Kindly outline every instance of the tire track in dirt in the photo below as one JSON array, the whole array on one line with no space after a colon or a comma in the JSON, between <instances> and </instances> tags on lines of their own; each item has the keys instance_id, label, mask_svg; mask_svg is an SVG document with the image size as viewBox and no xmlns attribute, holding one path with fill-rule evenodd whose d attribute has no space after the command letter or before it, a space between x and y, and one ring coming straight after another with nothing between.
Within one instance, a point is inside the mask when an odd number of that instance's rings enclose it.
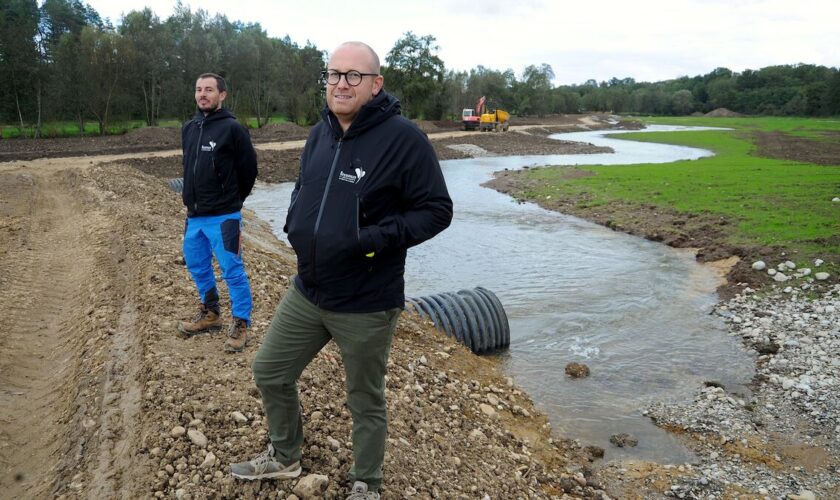
<instances>
[{"instance_id":1,"label":"tire track in dirt","mask_svg":"<svg viewBox=\"0 0 840 500\"><path fill-rule=\"evenodd\" d=\"M4 278L0 301L8 306L0 337L0 385L2 389L0 404L0 420L3 424L3 445L0 455L4 479L10 498L42 496L47 493L57 462L53 457L61 453L64 429L59 423L63 416L63 396L75 367L71 344L74 338L73 312L79 299L79 284L90 272L92 260L87 252L77 218L80 213L76 200L68 193L56 188L60 180L56 175L39 175L34 178L29 202L19 203L16 210L29 229L19 235L16 247L9 248L0 271Z\"/></svg>"},{"instance_id":2,"label":"tire track in dirt","mask_svg":"<svg viewBox=\"0 0 840 500\"><path fill-rule=\"evenodd\" d=\"M131 270L124 259L124 248L114 223L100 210L102 201L92 195L82 168L50 169L0 174L0 230L3 236L0 251L0 300L6 305L4 321L0 325L0 482L4 498L40 498L64 493L99 498L129 498L129 483L135 474L131 458L139 438L134 431L142 396L138 355L143 350L137 327L137 312L130 291Z\"/></svg>"}]
</instances>

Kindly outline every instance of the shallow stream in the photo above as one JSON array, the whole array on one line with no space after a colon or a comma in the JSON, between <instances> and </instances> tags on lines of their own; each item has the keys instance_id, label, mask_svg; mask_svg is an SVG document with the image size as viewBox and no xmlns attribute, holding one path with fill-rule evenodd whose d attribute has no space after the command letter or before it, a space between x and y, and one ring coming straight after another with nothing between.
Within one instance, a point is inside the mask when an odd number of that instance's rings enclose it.
<instances>
[{"instance_id":1,"label":"shallow stream","mask_svg":"<svg viewBox=\"0 0 840 500\"><path fill-rule=\"evenodd\" d=\"M742 388L752 373L752 361L736 339L727 336L723 322L709 314L716 300L717 278L711 270L696 263L693 254L528 204L519 204L508 196L480 186L498 170L544 165L663 163L712 155L707 151L685 147L627 141L602 137L617 131L561 133L552 138L610 146L614 154L493 157L440 162L456 209L452 226L432 240L410 250L406 271L406 295L415 296L482 286L495 292L503 303L511 324L511 346L501 357L508 374L530 394L560 434L605 448L607 459L624 456L677 464L694 459L672 436L656 427L641 412L650 401L688 399L705 380L723 383L730 390ZM258 186L245 205L271 224L278 236L286 241L282 229L293 183ZM589 365L592 376L572 381L563 370L572 360ZM627 432L639 440L636 448L617 448L609 444L610 435ZM688 127L653 126L645 130L684 130Z\"/></svg>"}]
</instances>

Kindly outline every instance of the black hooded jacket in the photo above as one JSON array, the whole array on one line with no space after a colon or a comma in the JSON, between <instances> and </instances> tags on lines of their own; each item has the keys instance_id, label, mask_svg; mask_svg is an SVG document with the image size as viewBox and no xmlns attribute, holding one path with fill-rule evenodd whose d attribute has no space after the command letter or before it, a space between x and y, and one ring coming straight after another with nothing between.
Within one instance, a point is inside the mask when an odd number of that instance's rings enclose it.
<instances>
[{"instance_id":1,"label":"black hooded jacket","mask_svg":"<svg viewBox=\"0 0 840 500\"><path fill-rule=\"evenodd\" d=\"M183 201L188 210L188 216L220 215L239 211L254 185L257 174L257 158L248 132L227 109L222 108L205 116L200 110L194 117L182 127L183 169L184 184L182 194Z\"/></svg>"},{"instance_id":2,"label":"black hooded jacket","mask_svg":"<svg viewBox=\"0 0 840 500\"><path fill-rule=\"evenodd\" d=\"M322 120L312 129L301 157L301 170L293 192L284 230L297 255L298 263L297 287L309 300L323 309L340 312L374 312L404 306L404 272L407 249L435 236L451 224L452 205L434 149L423 132L414 124L400 114L399 100L382 91L360 110L347 131L343 132L335 115L326 108L322 113Z\"/></svg>"}]
</instances>

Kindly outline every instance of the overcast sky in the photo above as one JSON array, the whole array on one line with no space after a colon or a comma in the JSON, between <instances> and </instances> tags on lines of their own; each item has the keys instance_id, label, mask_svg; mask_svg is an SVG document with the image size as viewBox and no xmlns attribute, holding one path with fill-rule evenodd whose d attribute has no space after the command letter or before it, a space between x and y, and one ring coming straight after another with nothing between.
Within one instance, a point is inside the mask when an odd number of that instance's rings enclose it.
<instances>
[{"instance_id":1,"label":"overcast sky","mask_svg":"<svg viewBox=\"0 0 840 500\"><path fill-rule=\"evenodd\" d=\"M361 40L372 46L383 60L396 41L407 31L435 37L446 69L468 70L479 65L498 70L512 69L519 78L527 65L547 63L554 69L556 85L582 83L589 79L602 80L631 77L639 81L655 81L707 73L720 66L739 71L772 65L804 63L840 67L840 3L836 0L623 0L556 1L546 0L418 0L361 1L306 0L288 1L248 0L184 0L184 5L226 15L230 21L258 22L271 37L289 37L301 46L309 40L321 49L330 51L343 40ZM117 25L123 13L149 6L163 20L174 12L175 0L95 0L86 2Z\"/></svg>"}]
</instances>

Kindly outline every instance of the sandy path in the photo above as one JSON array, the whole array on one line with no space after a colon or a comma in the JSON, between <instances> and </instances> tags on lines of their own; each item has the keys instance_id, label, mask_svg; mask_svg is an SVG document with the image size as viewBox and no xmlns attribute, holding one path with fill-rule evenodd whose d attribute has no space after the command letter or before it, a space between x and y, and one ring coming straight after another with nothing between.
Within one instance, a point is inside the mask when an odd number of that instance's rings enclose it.
<instances>
[{"instance_id":1,"label":"sandy path","mask_svg":"<svg viewBox=\"0 0 840 500\"><path fill-rule=\"evenodd\" d=\"M120 475L129 467L121 453L131 434L119 439L120 429L130 429L140 400L137 374L128 367L131 353L135 352L133 305L119 263L120 243L108 233L107 220L90 208L90 193L80 188L77 171L54 168L29 168L22 172L0 175L1 221L11 221L0 248L0 295L6 316L0 326L0 458L5 498L37 498L49 496L57 474L83 455L98 457L100 474L94 481L96 496L102 498L118 496ZM113 337L113 346L108 353L91 350L92 328L111 317L120 317L117 329L106 329L103 335ZM104 355L108 360L102 373L88 373L89 361ZM79 395L95 395L98 409L79 402ZM98 428L96 436L87 432Z\"/></svg>"}]
</instances>

